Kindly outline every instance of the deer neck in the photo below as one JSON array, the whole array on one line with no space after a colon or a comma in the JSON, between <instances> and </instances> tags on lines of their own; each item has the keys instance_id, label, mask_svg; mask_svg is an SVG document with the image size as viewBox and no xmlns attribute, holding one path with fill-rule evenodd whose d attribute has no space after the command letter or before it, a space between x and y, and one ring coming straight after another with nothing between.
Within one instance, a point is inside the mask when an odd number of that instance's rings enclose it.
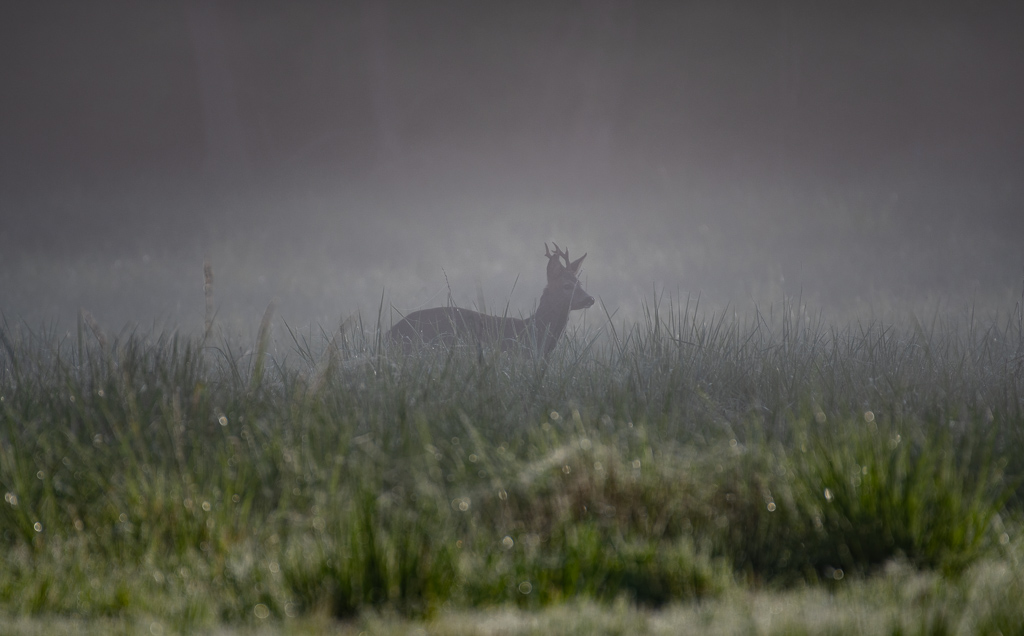
<instances>
[{"instance_id":1,"label":"deer neck","mask_svg":"<svg viewBox=\"0 0 1024 636\"><path fill-rule=\"evenodd\" d=\"M537 307L535 314L531 317L530 322L536 331L537 344L542 347L545 353L550 353L554 348L568 323L569 309L568 304L560 303L555 299L555 294L545 288Z\"/></svg>"}]
</instances>

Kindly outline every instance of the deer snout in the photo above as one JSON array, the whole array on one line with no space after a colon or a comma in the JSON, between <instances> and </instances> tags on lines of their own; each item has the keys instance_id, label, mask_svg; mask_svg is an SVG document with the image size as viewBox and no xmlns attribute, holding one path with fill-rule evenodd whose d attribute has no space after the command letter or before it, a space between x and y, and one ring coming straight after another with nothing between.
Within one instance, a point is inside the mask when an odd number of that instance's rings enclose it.
<instances>
[{"instance_id":1,"label":"deer snout","mask_svg":"<svg viewBox=\"0 0 1024 636\"><path fill-rule=\"evenodd\" d=\"M583 293L581 297L574 298L573 309L583 309L591 307L595 304L595 299L588 294Z\"/></svg>"}]
</instances>

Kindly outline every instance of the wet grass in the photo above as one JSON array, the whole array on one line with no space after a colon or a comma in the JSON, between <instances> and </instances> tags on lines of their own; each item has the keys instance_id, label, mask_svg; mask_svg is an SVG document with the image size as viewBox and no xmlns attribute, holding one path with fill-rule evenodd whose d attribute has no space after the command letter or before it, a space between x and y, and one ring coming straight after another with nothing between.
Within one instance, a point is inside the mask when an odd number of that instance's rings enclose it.
<instances>
[{"instance_id":1,"label":"wet grass","mask_svg":"<svg viewBox=\"0 0 1024 636\"><path fill-rule=\"evenodd\" d=\"M0 615L26 626L157 626L166 631L251 630L269 624L298 631L358 627L397 632L422 624L439 633L478 633L488 621L509 617L505 633L544 633L563 623L606 625L606 633L659 632L662 620L731 631L715 617L746 607L755 633L883 631L887 633L960 633L967 626L1021 625L1019 566L1024 422L1024 326L1019 305L1000 317L935 316L926 323L831 325L791 304L747 317L702 315L696 306L659 301L649 304L642 323L571 335L547 362L464 346L405 358L381 345L378 329L348 323L335 333L287 333L287 341L271 341L271 309L252 344L219 337L209 323L204 338L127 331L110 337L85 314L73 334L4 323L0 345ZM804 607L834 604L838 623L806 611L756 614L758 604Z\"/></svg>"}]
</instances>

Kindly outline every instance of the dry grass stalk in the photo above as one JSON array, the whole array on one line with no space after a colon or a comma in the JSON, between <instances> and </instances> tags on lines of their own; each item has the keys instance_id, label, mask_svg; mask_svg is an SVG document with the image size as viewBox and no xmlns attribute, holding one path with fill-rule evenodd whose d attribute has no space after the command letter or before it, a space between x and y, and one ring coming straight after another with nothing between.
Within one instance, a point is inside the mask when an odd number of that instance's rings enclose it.
<instances>
[{"instance_id":1,"label":"dry grass stalk","mask_svg":"<svg viewBox=\"0 0 1024 636\"><path fill-rule=\"evenodd\" d=\"M275 302L271 301L266 310L259 328L257 338L257 347L255 353L255 359L252 374L250 381L250 393L255 394L261 384L265 366L265 358L270 339L270 329L273 315L275 308Z\"/></svg>"},{"instance_id":2,"label":"dry grass stalk","mask_svg":"<svg viewBox=\"0 0 1024 636\"><path fill-rule=\"evenodd\" d=\"M213 277L212 266L209 259L205 259L203 268L204 272L205 316L205 321L204 340L209 338L212 332L214 316L214 306Z\"/></svg>"}]
</instances>

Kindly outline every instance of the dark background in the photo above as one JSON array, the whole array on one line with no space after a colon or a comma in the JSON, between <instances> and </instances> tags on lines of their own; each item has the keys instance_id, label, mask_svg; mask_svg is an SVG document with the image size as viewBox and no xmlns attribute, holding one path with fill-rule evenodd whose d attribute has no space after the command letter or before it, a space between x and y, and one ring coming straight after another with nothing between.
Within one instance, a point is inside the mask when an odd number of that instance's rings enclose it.
<instances>
[{"instance_id":1,"label":"dark background","mask_svg":"<svg viewBox=\"0 0 1024 636\"><path fill-rule=\"evenodd\" d=\"M839 314L968 302L1002 307L1019 296L1024 264L1024 10L1011 3L706 3L581 0L574 2L377 2L8 2L0 8L0 308L9 318L67 320L81 305L110 323L153 320L195 326L202 314L202 260L208 257L216 268L221 312L255 318L272 297L297 321L331 323L357 309L375 314L381 296L403 310L445 302L450 289L459 305L502 305L527 314L543 285L543 242L553 240L588 256L586 287L629 317L645 294L702 295L710 308L779 302L790 294Z\"/></svg>"}]
</instances>

